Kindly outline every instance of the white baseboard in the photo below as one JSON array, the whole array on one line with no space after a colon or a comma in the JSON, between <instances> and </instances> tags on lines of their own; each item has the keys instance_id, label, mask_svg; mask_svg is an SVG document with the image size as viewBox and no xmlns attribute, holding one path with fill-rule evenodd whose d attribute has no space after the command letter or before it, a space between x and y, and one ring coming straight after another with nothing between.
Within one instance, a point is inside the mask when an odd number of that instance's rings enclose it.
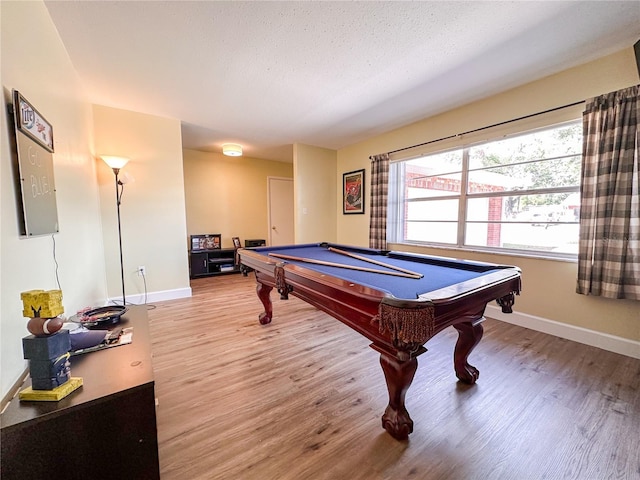
<instances>
[{"instance_id":1,"label":"white baseboard","mask_svg":"<svg viewBox=\"0 0 640 480\"><path fill-rule=\"evenodd\" d=\"M640 342L596 331L526 314L516 312L509 314L502 313L501 308L493 305L488 305L485 311L485 316L507 323L516 325L595 347L634 358L640 359Z\"/></svg>"},{"instance_id":2,"label":"white baseboard","mask_svg":"<svg viewBox=\"0 0 640 480\"><path fill-rule=\"evenodd\" d=\"M186 288L146 293L146 300L144 294L130 295L126 295L127 304L131 304L135 305L146 304L162 301L192 297L192 288ZM107 298L107 304L111 303L122 304L122 297Z\"/></svg>"}]
</instances>

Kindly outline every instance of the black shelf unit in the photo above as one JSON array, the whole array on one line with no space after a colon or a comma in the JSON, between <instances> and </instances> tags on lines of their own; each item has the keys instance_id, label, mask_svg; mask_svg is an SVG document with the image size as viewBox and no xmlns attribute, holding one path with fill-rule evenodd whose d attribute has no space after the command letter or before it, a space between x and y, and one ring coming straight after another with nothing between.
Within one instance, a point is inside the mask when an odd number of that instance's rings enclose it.
<instances>
[{"instance_id":1,"label":"black shelf unit","mask_svg":"<svg viewBox=\"0 0 640 480\"><path fill-rule=\"evenodd\" d=\"M236 249L213 249L211 250L191 251L189 256L190 262L190 278L196 278L217 275L221 275L240 272L239 266L236 261Z\"/></svg>"},{"instance_id":2,"label":"black shelf unit","mask_svg":"<svg viewBox=\"0 0 640 480\"><path fill-rule=\"evenodd\" d=\"M249 239L245 240L245 248L258 247L262 246L266 246L266 241L263 239Z\"/></svg>"}]
</instances>

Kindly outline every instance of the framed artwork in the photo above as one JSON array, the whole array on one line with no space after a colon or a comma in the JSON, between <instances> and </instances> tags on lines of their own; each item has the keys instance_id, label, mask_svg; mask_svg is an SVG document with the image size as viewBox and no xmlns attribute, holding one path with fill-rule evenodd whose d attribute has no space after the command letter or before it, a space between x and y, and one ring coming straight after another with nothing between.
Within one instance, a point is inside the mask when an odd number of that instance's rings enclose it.
<instances>
[{"instance_id":1,"label":"framed artwork","mask_svg":"<svg viewBox=\"0 0 640 480\"><path fill-rule=\"evenodd\" d=\"M237 248L241 248L241 243L239 237L232 237L233 245L234 243L234 248L239 249Z\"/></svg>"},{"instance_id":2,"label":"framed artwork","mask_svg":"<svg viewBox=\"0 0 640 480\"><path fill-rule=\"evenodd\" d=\"M343 174L343 214L364 214L364 198L365 192L364 188L365 174L365 169L349 172Z\"/></svg>"},{"instance_id":3,"label":"framed artwork","mask_svg":"<svg viewBox=\"0 0 640 480\"><path fill-rule=\"evenodd\" d=\"M217 249L221 248L221 234L204 234L202 235L191 235L191 251L193 252L209 250Z\"/></svg>"}]
</instances>

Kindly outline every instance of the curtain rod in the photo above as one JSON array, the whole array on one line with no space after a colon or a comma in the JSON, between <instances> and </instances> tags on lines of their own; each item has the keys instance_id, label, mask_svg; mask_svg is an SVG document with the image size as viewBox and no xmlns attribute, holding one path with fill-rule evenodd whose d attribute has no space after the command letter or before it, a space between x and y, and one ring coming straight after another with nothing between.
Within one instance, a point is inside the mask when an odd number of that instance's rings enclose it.
<instances>
[{"instance_id":1,"label":"curtain rod","mask_svg":"<svg viewBox=\"0 0 640 480\"><path fill-rule=\"evenodd\" d=\"M520 117L479 128L437 139L407 147L402 148L388 152L388 154L396 153L414 148L423 146L461 136L466 135L491 128L502 125L529 118L578 105L585 103L585 100L573 103L539 112Z\"/></svg>"}]
</instances>

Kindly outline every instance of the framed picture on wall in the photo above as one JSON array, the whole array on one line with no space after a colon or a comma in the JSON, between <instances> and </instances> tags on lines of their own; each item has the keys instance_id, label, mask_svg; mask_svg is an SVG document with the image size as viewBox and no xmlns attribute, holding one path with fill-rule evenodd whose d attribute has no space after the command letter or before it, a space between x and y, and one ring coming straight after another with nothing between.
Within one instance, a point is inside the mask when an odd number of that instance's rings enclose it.
<instances>
[{"instance_id":1,"label":"framed picture on wall","mask_svg":"<svg viewBox=\"0 0 640 480\"><path fill-rule=\"evenodd\" d=\"M364 188L365 174L365 169L349 172L343 174L343 214L364 214L364 198L365 192Z\"/></svg>"}]
</instances>

